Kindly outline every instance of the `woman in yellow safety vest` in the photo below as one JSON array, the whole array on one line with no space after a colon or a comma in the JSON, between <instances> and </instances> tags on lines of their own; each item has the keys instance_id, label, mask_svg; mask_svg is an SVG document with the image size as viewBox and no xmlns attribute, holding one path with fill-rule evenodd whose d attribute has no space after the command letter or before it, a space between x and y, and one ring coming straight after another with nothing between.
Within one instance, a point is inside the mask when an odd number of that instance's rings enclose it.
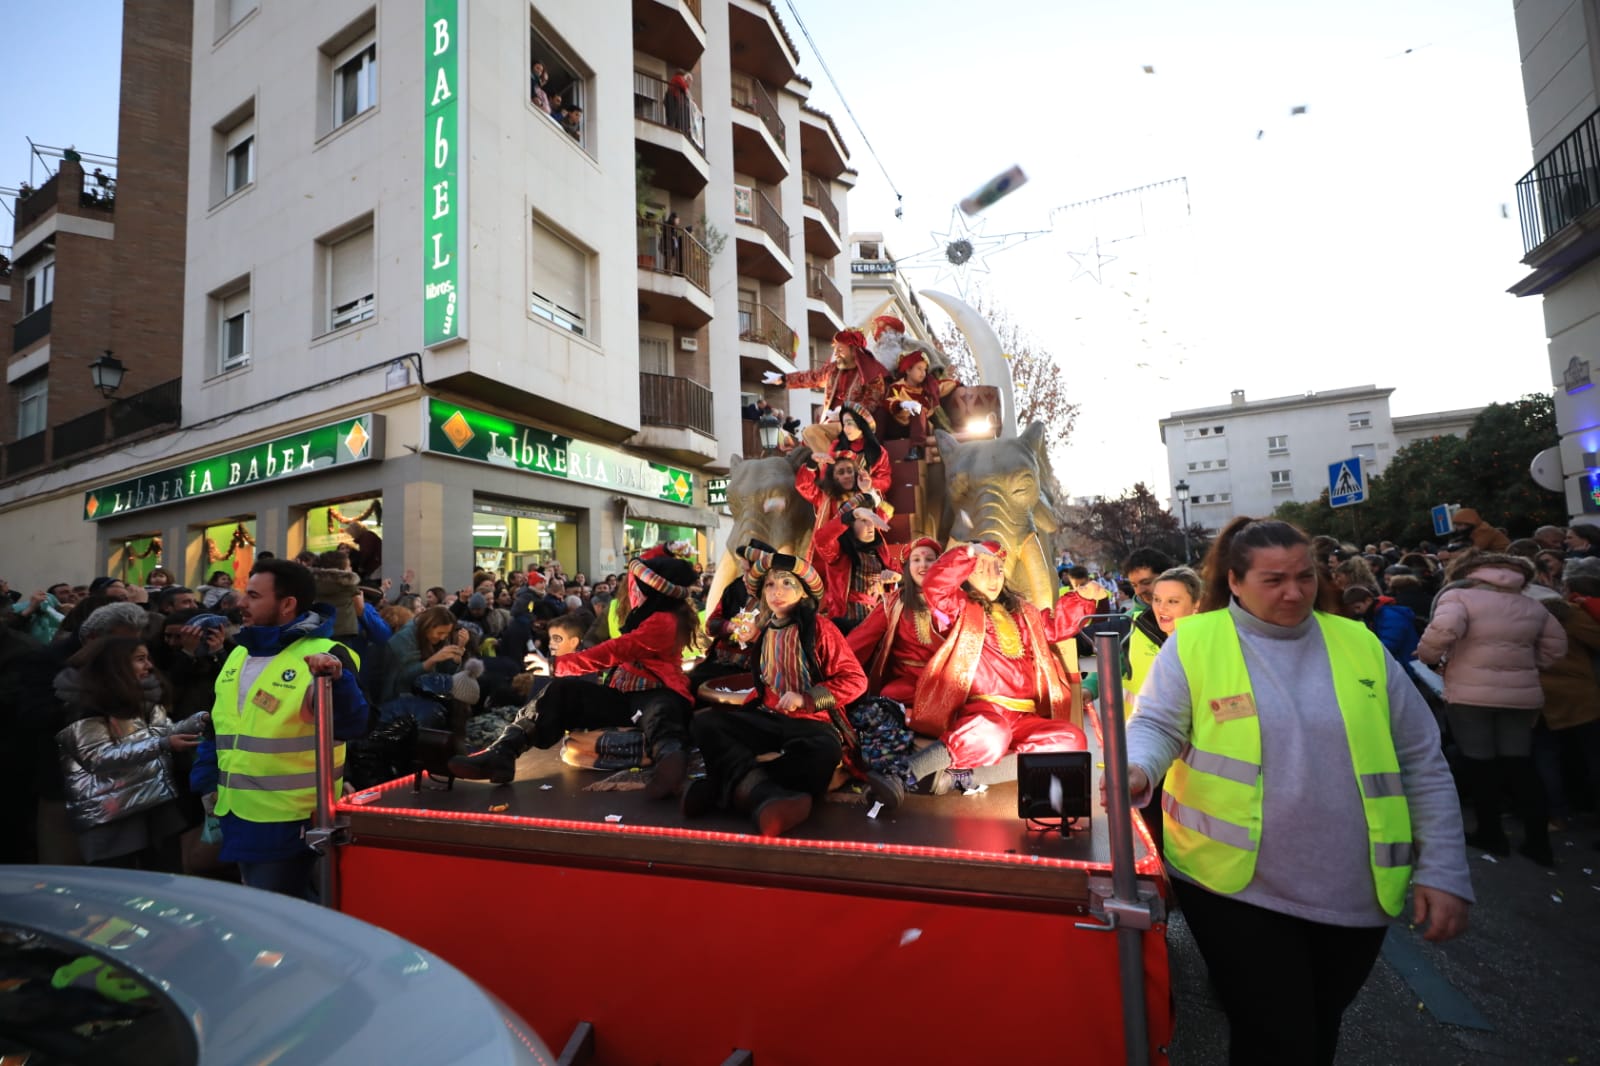
<instances>
[{"instance_id":1,"label":"woman in yellow safety vest","mask_svg":"<svg viewBox=\"0 0 1600 1066\"><path fill-rule=\"evenodd\" d=\"M1408 885L1414 894L1413 916L1428 940L1443 941L1464 931L1471 894L1458 801L1433 716L1406 674L1362 624L1314 611L1319 578L1306 535L1286 522L1237 518L1221 533L1207 560L1203 610L1174 629L1149 669L1128 733L1130 799L1141 806L1164 773L1165 854L1179 900L1230 1022L1231 1063L1333 1063L1341 1017L1373 966L1390 920L1401 911Z\"/></svg>"}]
</instances>

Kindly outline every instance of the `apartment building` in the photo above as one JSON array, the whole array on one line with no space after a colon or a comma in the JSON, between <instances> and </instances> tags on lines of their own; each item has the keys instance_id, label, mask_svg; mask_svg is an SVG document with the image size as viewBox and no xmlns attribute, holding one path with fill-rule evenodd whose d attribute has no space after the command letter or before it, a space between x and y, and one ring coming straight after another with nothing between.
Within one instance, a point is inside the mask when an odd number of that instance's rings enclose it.
<instances>
[{"instance_id":1,"label":"apartment building","mask_svg":"<svg viewBox=\"0 0 1600 1066\"><path fill-rule=\"evenodd\" d=\"M70 487L91 465L125 461L178 421L185 241L191 0L155 0L127 6L122 23L121 78L116 156L34 144L29 176L12 176L11 233L0 269L0 353L6 364L6 400L0 407L0 555L14 584L85 572L92 564L92 535L79 518L82 490ZM147 542L136 546L137 565L149 569L157 547Z\"/></svg>"},{"instance_id":2,"label":"apartment building","mask_svg":"<svg viewBox=\"0 0 1600 1066\"><path fill-rule=\"evenodd\" d=\"M473 572L559 560L568 571L616 572L629 552L661 539L687 539L709 557L719 538L704 484L737 454L749 454L738 403L766 371L806 366L813 335L842 325L848 151L829 117L809 107L795 47L774 9L762 0L651 0L484 5L458 0L333 0L303 7L240 0L206 0L194 6L182 352L183 427L148 450L86 468L49 514L88 532L84 564L115 574L153 537L165 546L161 562L193 582L217 569L246 570L256 551L327 550L354 519L383 537L386 575L408 570L458 588Z\"/></svg>"},{"instance_id":3,"label":"apartment building","mask_svg":"<svg viewBox=\"0 0 1600 1066\"><path fill-rule=\"evenodd\" d=\"M1514 12L1519 42L1533 165L1515 184L1525 254L1521 262L1529 272L1508 291L1519 297L1541 296L1568 511L1576 521L1600 513L1600 391L1594 388L1596 353L1600 348L1600 152L1600 8L1582 0L1519 0Z\"/></svg>"},{"instance_id":4,"label":"apartment building","mask_svg":"<svg viewBox=\"0 0 1600 1066\"><path fill-rule=\"evenodd\" d=\"M891 315L905 323L908 335L938 351L933 329L912 287L898 268L881 232L863 231L850 234L850 267L852 302L851 324L866 324L879 315Z\"/></svg>"}]
</instances>

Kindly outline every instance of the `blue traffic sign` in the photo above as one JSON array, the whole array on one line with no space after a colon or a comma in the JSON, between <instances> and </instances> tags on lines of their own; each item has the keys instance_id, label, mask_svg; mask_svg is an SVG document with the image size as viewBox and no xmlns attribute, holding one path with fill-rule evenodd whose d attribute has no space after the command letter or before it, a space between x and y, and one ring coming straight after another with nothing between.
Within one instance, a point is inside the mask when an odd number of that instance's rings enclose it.
<instances>
[{"instance_id":1,"label":"blue traffic sign","mask_svg":"<svg viewBox=\"0 0 1600 1066\"><path fill-rule=\"evenodd\" d=\"M1451 509L1448 503L1431 508L1432 525L1434 534L1440 536L1447 536L1452 532L1453 528Z\"/></svg>"},{"instance_id":2,"label":"blue traffic sign","mask_svg":"<svg viewBox=\"0 0 1600 1066\"><path fill-rule=\"evenodd\" d=\"M1360 457L1352 457L1329 464L1329 505L1334 508L1348 506L1365 502L1367 495L1367 488Z\"/></svg>"}]
</instances>

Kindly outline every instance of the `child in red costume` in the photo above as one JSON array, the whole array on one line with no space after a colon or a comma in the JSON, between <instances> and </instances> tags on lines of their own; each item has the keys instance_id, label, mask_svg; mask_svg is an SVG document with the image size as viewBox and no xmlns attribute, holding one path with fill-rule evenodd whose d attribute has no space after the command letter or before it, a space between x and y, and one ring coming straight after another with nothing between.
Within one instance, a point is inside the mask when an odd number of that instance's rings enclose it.
<instances>
[{"instance_id":1,"label":"child in red costume","mask_svg":"<svg viewBox=\"0 0 1600 1066\"><path fill-rule=\"evenodd\" d=\"M841 630L847 633L869 615L883 600L883 574L893 573L891 551L884 539L890 524L878 510L859 507L841 507L838 518L814 535L812 547L814 564L822 572L825 588L822 608Z\"/></svg>"},{"instance_id":2,"label":"child in red costume","mask_svg":"<svg viewBox=\"0 0 1600 1066\"><path fill-rule=\"evenodd\" d=\"M925 575L939 557L942 548L937 541L925 537L915 541L903 550L905 581L848 634L847 641L867 673L869 693L886 697L904 706L912 704L918 680L943 640L922 591Z\"/></svg>"},{"instance_id":3,"label":"child in red costume","mask_svg":"<svg viewBox=\"0 0 1600 1066\"><path fill-rule=\"evenodd\" d=\"M1041 611L1004 587L1004 554L997 544L964 544L945 553L927 573L923 589L945 639L920 678L914 697L910 724L920 734L939 737L940 743L919 751L911 761L911 774L916 780L936 773L933 791L1015 779L1014 761L1005 766L1007 757L1019 752L1087 749L1083 731L1068 720L1071 705L1068 677L1049 645L1073 638L1093 608L1089 602L1065 601L1052 610ZM973 771L999 766L999 776Z\"/></svg>"},{"instance_id":4,"label":"child in red costume","mask_svg":"<svg viewBox=\"0 0 1600 1066\"><path fill-rule=\"evenodd\" d=\"M818 463L838 462L846 458L854 458L867 473L871 490L880 495L887 491L891 481L891 470L889 458L876 436L876 421L868 410L859 404L846 403L840 415L841 434L829 453L816 459ZM862 485L865 491L870 486Z\"/></svg>"},{"instance_id":5,"label":"child in red costume","mask_svg":"<svg viewBox=\"0 0 1600 1066\"><path fill-rule=\"evenodd\" d=\"M763 607L752 631L737 635L756 651L755 698L742 707L715 707L699 712L692 721L693 739L704 757L707 775L683 791L682 812L692 818L719 804L750 815L762 836L777 836L794 828L809 816L814 798L827 790L850 730L843 709L866 691L866 677L836 627L816 612L822 589L821 576L802 559L746 547L740 551L750 565L745 581ZM757 765L757 755L778 751L780 758Z\"/></svg>"},{"instance_id":6,"label":"child in red costume","mask_svg":"<svg viewBox=\"0 0 1600 1066\"><path fill-rule=\"evenodd\" d=\"M871 492L864 469L856 457L849 455L835 462L829 453L813 454L813 462L802 465L796 474L796 491L813 506L815 512L812 536L807 548L806 561L813 562L817 541L835 521L842 509L858 507L875 508L881 503L877 494Z\"/></svg>"}]
</instances>

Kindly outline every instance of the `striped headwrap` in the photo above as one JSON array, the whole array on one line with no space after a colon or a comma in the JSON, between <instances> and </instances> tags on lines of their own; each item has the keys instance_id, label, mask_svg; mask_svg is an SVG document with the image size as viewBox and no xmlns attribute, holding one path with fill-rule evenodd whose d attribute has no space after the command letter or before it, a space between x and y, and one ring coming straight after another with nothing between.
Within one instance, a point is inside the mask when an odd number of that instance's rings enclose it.
<instances>
[{"instance_id":1,"label":"striped headwrap","mask_svg":"<svg viewBox=\"0 0 1600 1066\"><path fill-rule=\"evenodd\" d=\"M647 561L641 557L631 561L628 568L629 574L634 581L655 592L674 600L687 600L691 591L689 585L675 582L666 575L676 570L687 570L692 578L692 566L668 555Z\"/></svg>"}]
</instances>

